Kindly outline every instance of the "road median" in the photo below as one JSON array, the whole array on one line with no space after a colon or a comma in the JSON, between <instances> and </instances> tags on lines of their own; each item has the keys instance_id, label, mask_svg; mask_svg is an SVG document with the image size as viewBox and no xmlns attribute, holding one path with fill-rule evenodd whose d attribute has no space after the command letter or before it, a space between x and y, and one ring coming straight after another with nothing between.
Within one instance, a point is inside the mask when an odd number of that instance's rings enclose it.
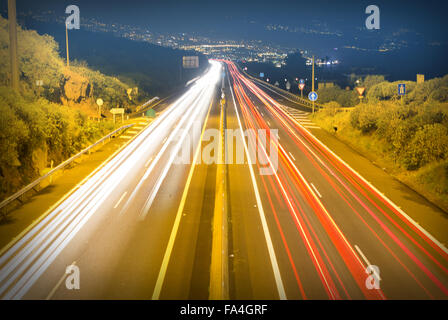
<instances>
[{"instance_id":1,"label":"road median","mask_svg":"<svg viewBox=\"0 0 448 320\"><path fill-rule=\"evenodd\" d=\"M226 153L225 155L226 143L225 139L226 117L226 107L225 100L222 98L220 106L220 133L218 151L218 156L216 180L214 214L213 218L212 233L212 249L210 275L210 287L209 296L210 300L225 300L229 299L229 283L228 260L228 215L227 194Z\"/></svg>"}]
</instances>

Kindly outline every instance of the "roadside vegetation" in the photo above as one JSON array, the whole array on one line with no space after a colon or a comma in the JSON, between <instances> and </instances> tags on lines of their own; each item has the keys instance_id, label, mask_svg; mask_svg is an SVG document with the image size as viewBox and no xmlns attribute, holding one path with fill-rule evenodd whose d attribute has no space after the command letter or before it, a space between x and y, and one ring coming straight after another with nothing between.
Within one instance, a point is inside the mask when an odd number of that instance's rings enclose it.
<instances>
[{"instance_id":1,"label":"roadside vegetation","mask_svg":"<svg viewBox=\"0 0 448 320\"><path fill-rule=\"evenodd\" d=\"M103 117L108 115L108 109L115 107L131 108L136 105L134 101L139 100L136 95L130 97L127 91L128 85L115 78L91 69L83 62L73 62L70 68L66 68L64 60L60 57L57 44L51 36L38 34L34 31L18 28L20 93L15 92L9 87L10 79L8 21L0 16L0 192L0 199L4 198L38 177L51 163L55 166L114 129L113 123L106 121L88 120L98 116L98 110L95 101L99 96L104 100Z\"/></svg>"},{"instance_id":2,"label":"roadside vegetation","mask_svg":"<svg viewBox=\"0 0 448 320\"><path fill-rule=\"evenodd\" d=\"M319 99L323 98L324 109L314 115L314 121L323 128L331 132L398 178L446 210L448 209L448 75L441 78L436 78L419 84L406 80L406 94L403 100L397 95L397 82L386 82L382 76L368 76L359 84L367 88L363 102L359 103L356 93L335 87L319 91ZM340 107L355 107L348 110L341 110ZM351 95L350 99L345 97Z\"/></svg>"}]
</instances>

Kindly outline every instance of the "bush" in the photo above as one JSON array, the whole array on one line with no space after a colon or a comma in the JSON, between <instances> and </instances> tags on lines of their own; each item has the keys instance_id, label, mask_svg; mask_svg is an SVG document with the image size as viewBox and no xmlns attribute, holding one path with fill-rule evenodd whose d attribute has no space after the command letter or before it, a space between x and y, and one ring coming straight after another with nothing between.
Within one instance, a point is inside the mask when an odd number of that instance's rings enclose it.
<instances>
[{"instance_id":1,"label":"bush","mask_svg":"<svg viewBox=\"0 0 448 320\"><path fill-rule=\"evenodd\" d=\"M65 106L52 103L44 99L34 100L28 100L16 94L6 87L0 87L0 111L2 115L0 119L0 195L8 194L37 176L42 166L47 166L46 160L53 160L56 164L68 158L103 135L112 130L114 124L106 122L97 122L87 121L85 116L78 111Z\"/></svg>"},{"instance_id":2,"label":"bush","mask_svg":"<svg viewBox=\"0 0 448 320\"><path fill-rule=\"evenodd\" d=\"M382 104L363 103L355 107L351 114L351 123L353 127L359 129L364 133L368 133L376 130L378 126L377 123L379 116L383 111Z\"/></svg>"},{"instance_id":3,"label":"bush","mask_svg":"<svg viewBox=\"0 0 448 320\"><path fill-rule=\"evenodd\" d=\"M430 95L430 99L432 99L439 102L447 102L448 100L448 87L442 87L438 89L433 91Z\"/></svg>"},{"instance_id":4,"label":"bush","mask_svg":"<svg viewBox=\"0 0 448 320\"><path fill-rule=\"evenodd\" d=\"M408 146L406 155L404 162L408 169L412 170L417 169L426 164L440 160L446 159L448 152L448 132L447 128L440 124L428 124L416 132L414 137Z\"/></svg>"},{"instance_id":5,"label":"bush","mask_svg":"<svg viewBox=\"0 0 448 320\"><path fill-rule=\"evenodd\" d=\"M334 117L338 111L339 108L341 107L339 103L334 101L330 101L332 102L325 103L323 106L324 107L323 111L326 116L329 116Z\"/></svg>"},{"instance_id":6,"label":"bush","mask_svg":"<svg viewBox=\"0 0 448 320\"><path fill-rule=\"evenodd\" d=\"M355 105L358 101L358 97L356 93L352 90L348 90L342 89L336 85L335 86L322 88L318 90L319 98L319 103L324 104L333 101L337 102L340 106L345 107L351 107Z\"/></svg>"}]
</instances>

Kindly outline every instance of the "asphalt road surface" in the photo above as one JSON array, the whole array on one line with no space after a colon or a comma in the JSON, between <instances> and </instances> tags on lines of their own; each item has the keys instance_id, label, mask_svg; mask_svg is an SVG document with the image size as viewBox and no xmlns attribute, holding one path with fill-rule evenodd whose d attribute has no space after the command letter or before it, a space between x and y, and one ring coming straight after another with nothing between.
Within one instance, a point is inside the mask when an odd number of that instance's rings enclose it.
<instances>
[{"instance_id":1,"label":"asphalt road surface","mask_svg":"<svg viewBox=\"0 0 448 320\"><path fill-rule=\"evenodd\" d=\"M209 299L213 250L213 220L216 203L217 164L213 161L217 152L209 146L219 132L221 116L225 116L227 162L226 166L228 219L226 231L228 249L224 258L228 265L228 297L232 299L446 299L448 295L448 252L442 245L321 143L274 99L272 94L245 78L231 62L213 60L207 72L120 152L96 172L25 235L10 246L0 258L0 297L6 299ZM79 289L69 290L66 284L71 274L66 268L79 270Z\"/></svg>"}]
</instances>

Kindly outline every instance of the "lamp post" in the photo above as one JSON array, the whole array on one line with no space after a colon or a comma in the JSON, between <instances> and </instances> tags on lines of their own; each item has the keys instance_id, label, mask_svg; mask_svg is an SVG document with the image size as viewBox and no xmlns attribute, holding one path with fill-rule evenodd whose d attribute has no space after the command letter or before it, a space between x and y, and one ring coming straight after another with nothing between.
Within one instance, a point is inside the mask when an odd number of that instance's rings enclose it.
<instances>
[{"instance_id":1,"label":"lamp post","mask_svg":"<svg viewBox=\"0 0 448 320\"><path fill-rule=\"evenodd\" d=\"M16 0L8 0L8 9L9 31L9 36L10 44L9 48L10 54L11 78L11 85L13 89L17 92L19 91L19 72L18 68L17 39L17 30L16 7Z\"/></svg>"},{"instance_id":2,"label":"lamp post","mask_svg":"<svg viewBox=\"0 0 448 320\"><path fill-rule=\"evenodd\" d=\"M312 92L316 91L315 90L314 82L315 80L315 73L314 69L315 59L313 54L312 59ZM314 115L315 106L314 99L312 102L312 112Z\"/></svg>"},{"instance_id":3,"label":"lamp post","mask_svg":"<svg viewBox=\"0 0 448 320\"><path fill-rule=\"evenodd\" d=\"M69 47L68 34L68 30L67 23L65 23L66 39L66 49L67 63L67 67L68 69L70 65L69 64Z\"/></svg>"}]
</instances>

